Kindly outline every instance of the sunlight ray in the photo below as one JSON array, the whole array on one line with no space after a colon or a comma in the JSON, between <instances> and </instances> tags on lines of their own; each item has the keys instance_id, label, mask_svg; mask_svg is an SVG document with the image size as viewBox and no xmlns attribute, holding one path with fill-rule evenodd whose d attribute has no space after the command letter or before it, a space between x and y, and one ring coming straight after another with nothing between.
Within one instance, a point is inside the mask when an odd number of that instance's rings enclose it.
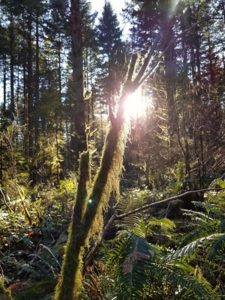
<instances>
[{"instance_id":1,"label":"sunlight ray","mask_svg":"<svg viewBox=\"0 0 225 300\"><path fill-rule=\"evenodd\" d=\"M139 88L136 92L128 96L126 100L124 105L125 105L124 109L125 113L125 118L126 120L143 118L145 115L148 109L148 108L152 106L152 102L150 97L145 97L147 96L143 95L142 89Z\"/></svg>"},{"instance_id":2,"label":"sunlight ray","mask_svg":"<svg viewBox=\"0 0 225 300\"><path fill-rule=\"evenodd\" d=\"M172 0L172 3L170 12L170 16L171 18L174 14L176 10L178 3L179 5L180 0Z\"/></svg>"}]
</instances>

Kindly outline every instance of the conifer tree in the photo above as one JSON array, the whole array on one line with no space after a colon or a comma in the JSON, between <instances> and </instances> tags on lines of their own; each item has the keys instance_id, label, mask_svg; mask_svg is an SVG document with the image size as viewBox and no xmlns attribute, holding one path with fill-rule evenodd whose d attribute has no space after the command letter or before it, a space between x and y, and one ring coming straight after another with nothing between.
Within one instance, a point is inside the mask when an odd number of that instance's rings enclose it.
<instances>
[{"instance_id":1,"label":"conifer tree","mask_svg":"<svg viewBox=\"0 0 225 300\"><path fill-rule=\"evenodd\" d=\"M87 149L87 142L85 129L85 125L87 121L87 111L85 103L85 93L84 84L85 80L84 67L84 56L85 50L92 42L92 38L90 38L92 32L91 30L91 26L93 19L90 13L90 3L86 1L76 0L71 0L71 17L70 19L72 43L72 56L71 54L72 61L73 87L72 91L74 99L72 107L72 115L71 125L72 129L71 140L71 151L72 157L75 157L75 165L81 152ZM88 43L88 38L90 40Z\"/></svg>"},{"instance_id":2,"label":"conifer tree","mask_svg":"<svg viewBox=\"0 0 225 300\"><path fill-rule=\"evenodd\" d=\"M102 15L99 20L99 23L97 27L97 39L99 55L98 58L98 74L97 81L99 88L98 94L100 100L103 105L108 105L110 109L113 109L115 104L115 96L118 95L121 84L121 81L124 75L122 70L121 70L124 47L122 40L122 31L120 28L118 20L116 15L113 11L111 4L106 0Z\"/></svg>"}]
</instances>

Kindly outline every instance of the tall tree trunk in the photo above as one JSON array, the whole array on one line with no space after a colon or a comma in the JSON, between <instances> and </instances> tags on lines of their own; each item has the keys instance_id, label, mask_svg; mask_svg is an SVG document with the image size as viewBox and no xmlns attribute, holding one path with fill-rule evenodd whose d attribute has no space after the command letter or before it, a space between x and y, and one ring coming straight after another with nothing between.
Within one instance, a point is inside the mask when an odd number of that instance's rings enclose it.
<instances>
[{"instance_id":1,"label":"tall tree trunk","mask_svg":"<svg viewBox=\"0 0 225 300\"><path fill-rule=\"evenodd\" d=\"M28 110L28 106L27 87L27 68L26 63L27 55L27 51L25 50L23 54L23 96L24 104L23 102L24 108L24 124L26 127L24 138L24 151L28 164L29 156L29 140L28 125L29 119ZM25 44L24 47L25 48L26 48Z\"/></svg>"},{"instance_id":2,"label":"tall tree trunk","mask_svg":"<svg viewBox=\"0 0 225 300\"><path fill-rule=\"evenodd\" d=\"M61 34L59 37L59 40L57 44L57 48L58 62L58 83L59 91L60 103L62 100L62 72L62 66L61 49L62 45L61 44Z\"/></svg>"},{"instance_id":3,"label":"tall tree trunk","mask_svg":"<svg viewBox=\"0 0 225 300\"><path fill-rule=\"evenodd\" d=\"M190 177L190 172L191 168L190 165L190 153L188 140L189 130L190 128L188 114L187 105L189 97L188 94L188 67L187 48L188 50L187 43L186 29L185 18L183 14L181 17L181 25L182 33L181 40L183 52L182 59L183 57L183 74L182 91L182 95L184 99L184 101L182 101L182 134L184 138L184 148L183 146L184 153L185 173L185 174L189 179Z\"/></svg>"},{"instance_id":4,"label":"tall tree trunk","mask_svg":"<svg viewBox=\"0 0 225 300\"><path fill-rule=\"evenodd\" d=\"M35 141L35 145L37 145L38 138L39 134L39 126L38 121L37 108L39 101L40 96L39 92L40 74L40 61L39 57L40 55L39 36L39 15L37 11L36 16L36 40L35 57L36 61L35 80L35 107L34 105L35 113L35 120L34 124L35 128L35 135L34 139Z\"/></svg>"},{"instance_id":5,"label":"tall tree trunk","mask_svg":"<svg viewBox=\"0 0 225 300\"><path fill-rule=\"evenodd\" d=\"M6 96L7 80L7 62L5 54L3 57L3 115L5 114L6 110L6 103L7 101Z\"/></svg>"},{"instance_id":6,"label":"tall tree trunk","mask_svg":"<svg viewBox=\"0 0 225 300\"><path fill-rule=\"evenodd\" d=\"M80 0L71 0L71 17L72 39L72 57L73 69L74 105L72 118L72 122L74 126L71 138L71 150L76 162L81 152L87 149L86 141L85 126L85 106L83 96L83 53L82 30L81 2Z\"/></svg>"},{"instance_id":7,"label":"tall tree trunk","mask_svg":"<svg viewBox=\"0 0 225 300\"><path fill-rule=\"evenodd\" d=\"M176 68L175 55L175 45L174 41L173 22L173 18L170 18L164 15L164 19L162 25L163 40L165 71L166 86L167 100L168 114L168 118L169 132L171 136L175 133L176 133L178 128L178 124L175 105L175 72Z\"/></svg>"},{"instance_id":8,"label":"tall tree trunk","mask_svg":"<svg viewBox=\"0 0 225 300\"><path fill-rule=\"evenodd\" d=\"M15 114L15 103L14 86L14 59L15 61L14 54L14 49L15 45L14 40L15 42L14 26L14 22L13 15L11 12L10 19L10 89L11 95L10 110L12 115L12 119L14 118Z\"/></svg>"},{"instance_id":9,"label":"tall tree trunk","mask_svg":"<svg viewBox=\"0 0 225 300\"><path fill-rule=\"evenodd\" d=\"M28 124L27 128L28 132L28 156L30 164L30 179L33 183L34 175L32 161L34 147L34 134L33 130L34 126L34 91L33 70L33 54L32 41L33 43L32 34L32 16L30 15L28 16L27 25L27 81L26 79L27 87L27 101L28 115L27 113L28 120Z\"/></svg>"}]
</instances>

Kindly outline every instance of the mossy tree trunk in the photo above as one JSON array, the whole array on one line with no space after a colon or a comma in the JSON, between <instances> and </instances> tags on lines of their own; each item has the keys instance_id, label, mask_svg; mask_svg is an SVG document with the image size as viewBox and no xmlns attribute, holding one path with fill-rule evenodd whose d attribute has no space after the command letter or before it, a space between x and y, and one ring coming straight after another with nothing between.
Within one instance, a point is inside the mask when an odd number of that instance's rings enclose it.
<instances>
[{"instance_id":1,"label":"mossy tree trunk","mask_svg":"<svg viewBox=\"0 0 225 300\"><path fill-rule=\"evenodd\" d=\"M111 125L105 141L102 157L101 165L90 190L88 194L89 178L89 152L84 152L81 154L79 180L76 202L70 227L68 240L65 253L61 274L55 292L54 300L74 300L79 298L79 292L81 286L84 248L88 243L90 235L98 232L102 225L102 210L106 205L112 190L118 190L119 180L123 164L123 158L126 141L126 134L124 128L125 121L124 112L124 103L127 99L128 95L132 93L142 84L143 80L146 76L146 71L152 55L148 54L135 79L132 79L137 59L136 55L132 55L127 77L119 103L116 117L111 118Z\"/></svg>"}]
</instances>

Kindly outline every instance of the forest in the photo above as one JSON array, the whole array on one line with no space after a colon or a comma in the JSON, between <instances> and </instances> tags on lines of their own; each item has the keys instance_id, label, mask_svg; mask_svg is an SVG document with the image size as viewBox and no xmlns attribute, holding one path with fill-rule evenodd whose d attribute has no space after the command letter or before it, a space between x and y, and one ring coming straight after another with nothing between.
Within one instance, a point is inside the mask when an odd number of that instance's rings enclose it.
<instances>
[{"instance_id":1,"label":"forest","mask_svg":"<svg viewBox=\"0 0 225 300\"><path fill-rule=\"evenodd\" d=\"M115 1L61 0L0 0L0 300L199 300L225 299L225 0L120 0L124 5L120 14L115 7ZM99 2L98 12L92 7Z\"/></svg>"}]
</instances>

